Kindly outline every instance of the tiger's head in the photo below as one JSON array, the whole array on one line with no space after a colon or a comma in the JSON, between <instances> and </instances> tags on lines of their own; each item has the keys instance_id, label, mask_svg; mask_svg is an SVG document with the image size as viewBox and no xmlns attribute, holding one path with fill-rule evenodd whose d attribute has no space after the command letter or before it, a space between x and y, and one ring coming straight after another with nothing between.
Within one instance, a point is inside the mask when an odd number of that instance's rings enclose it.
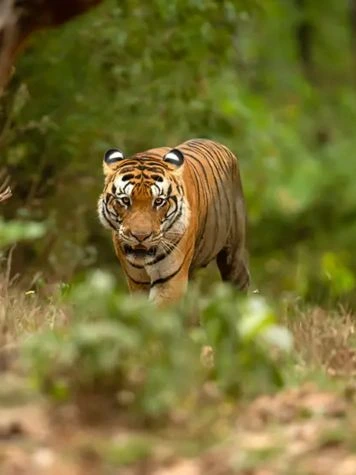
<instances>
[{"instance_id":1,"label":"tiger's head","mask_svg":"<svg viewBox=\"0 0 356 475\"><path fill-rule=\"evenodd\" d=\"M103 165L105 178L104 190L99 199L98 206L98 212L100 220L103 226L114 231L118 236L122 252L132 261L143 260L148 257L172 251L178 243L186 228L189 211L188 204L185 200L182 172L184 161L183 153L177 149L161 148L148 151L126 158L119 149L110 149L105 153Z\"/></svg>"}]
</instances>

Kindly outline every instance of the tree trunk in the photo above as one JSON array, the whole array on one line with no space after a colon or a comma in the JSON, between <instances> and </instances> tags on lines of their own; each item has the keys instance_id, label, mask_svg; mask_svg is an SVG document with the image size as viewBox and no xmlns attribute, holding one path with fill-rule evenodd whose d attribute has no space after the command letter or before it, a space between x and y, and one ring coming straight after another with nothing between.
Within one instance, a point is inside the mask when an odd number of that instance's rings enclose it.
<instances>
[{"instance_id":1,"label":"tree trunk","mask_svg":"<svg viewBox=\"0 0 356 475\"><path fill-rule=\"evenodd\" d=\"M313 63L312 50L313 36L314 32L313 26L307 16L306 0L295 0L297 10L299 14L300 19L296 28L296 37L300 61L305 75L308 79L312 80L314 67Z\"/></svg>"},{"instance_id":2,"label":"tree trunk","mask_svg":"<svg viewBox=\"0 0 356 475\"><path fill-rule=\"evenodd\" d=\"M353 61L354 69L354 76L356 80L356 0L349 0L349 15L350 19L351 39L351 45Z\"/></svg>"},{"instance_id":3,"label":"tree trunk","mask_svg":"<svg viewBox=\"0 0 356 475\"><path fill-rule=\"evenodd\" d=\"M16 56L24 45L28 37L34 32L41 29L55 27L68 21L72 18L81 14L103 1L101 0L0 0L0 95L11 73L11 69L14 63Z\"/></svg>"}]
</instances>

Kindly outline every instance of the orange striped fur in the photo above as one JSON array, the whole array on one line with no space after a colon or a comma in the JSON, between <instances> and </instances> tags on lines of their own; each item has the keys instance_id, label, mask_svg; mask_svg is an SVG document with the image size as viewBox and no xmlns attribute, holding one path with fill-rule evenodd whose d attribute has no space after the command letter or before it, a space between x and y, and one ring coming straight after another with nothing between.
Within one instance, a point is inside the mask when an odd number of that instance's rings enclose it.
<instances>
[{"instance_id":1,"label":"orange striped fur","mask_svg":"<svg viewBox=\"0 0 356 475\"><path fill-rule=\"evenodd\" d=\"M151 300L160 305L170 304L179 300L186 290L189 278L193 270L207 265L215 258L223 280L233 282L240 290L246 290L250 282L245 241L246 231L246 212L237 158L229 149L218 143L204 139L192 139L174 148L165 147L153 149L125 158L119 150L113 149L106 153L104 161L105 186L98 203L99 218L104 226L111 230L116 254L125 274L130 292L146 292Z\"/></svg>"}]
</instances>

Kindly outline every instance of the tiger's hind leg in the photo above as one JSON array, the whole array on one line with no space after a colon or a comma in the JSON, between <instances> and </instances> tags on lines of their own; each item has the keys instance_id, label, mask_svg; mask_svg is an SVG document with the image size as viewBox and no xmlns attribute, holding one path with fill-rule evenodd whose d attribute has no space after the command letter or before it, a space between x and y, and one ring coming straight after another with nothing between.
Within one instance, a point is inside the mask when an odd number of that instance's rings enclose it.
<instances>
[{"instance_id":1,"label":"tiger's hind leg","mask_svg":"<svg viewBox=\"0 0 356 475\"><path fill-rule=\"evenodd\" d=\"M216 260L223 281L230 282L240 290L246 292L248 289L250 282L250 275L247 262L247 258L244 251L240 249L236 250L231 248L223 248L218 254Z\"/></svg>"}]
</instances>

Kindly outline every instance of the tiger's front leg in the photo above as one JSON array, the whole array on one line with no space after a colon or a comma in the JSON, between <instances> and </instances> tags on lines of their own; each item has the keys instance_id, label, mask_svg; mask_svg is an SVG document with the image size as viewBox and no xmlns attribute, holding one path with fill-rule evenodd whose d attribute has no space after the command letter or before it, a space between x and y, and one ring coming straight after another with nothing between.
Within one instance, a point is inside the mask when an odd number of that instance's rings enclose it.
<instances>
[{"instance_id":1,"label":"tiger's front leg","mask_svg":"<svg viewBox=\"0 0 356 475\"><path fill-rule=\"evenodd\" d=\"M187 289L188 283L188 271L184 271L171 278L169 281L163 282L158 282L151 286L149 294L149 299L161 308L169 306L179 301L184 295Z\"/></svg>"},{"instance_id":2,"label":"tiger's front leg","mask_svg":"<svg viewBox=\"0 0 356 475\"><path fill-rule=\"evenodd\" d=\"M149 294L149 300L153 302L159 307L166 307L176 303L183 297L187 290L189 278L189 272L193 257L194 247L194 241L190 238L190 244L187 250L186 243L189 239L188 234L185 239L181 241L181 248L175 250L171 256L172 260L165 264L159 269L158 273L154 272L151 276L151 286ZM183 260L179 260L179 256L183 255L182 249L185 249L185 253Z\"/></svg>"}]
</instances>

